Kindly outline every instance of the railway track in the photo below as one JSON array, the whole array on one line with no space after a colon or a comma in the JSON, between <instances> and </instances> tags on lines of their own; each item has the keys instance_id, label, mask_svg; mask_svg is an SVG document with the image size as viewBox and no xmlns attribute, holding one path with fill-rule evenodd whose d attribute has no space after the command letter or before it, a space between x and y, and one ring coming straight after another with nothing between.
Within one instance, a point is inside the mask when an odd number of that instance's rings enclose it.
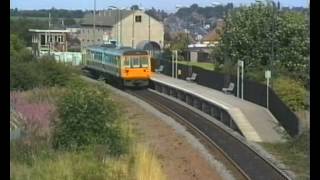
<instances>
[{"instance_id":1,"label":"railway track","mask_svg":"<svg viewBox=\"0 0 320 180\"><path fill-rule=\"evenodd\" d=\"M202 137L207 142L218 149L225 157L235 168L242 177L241 179L264 180L286 180L290 178L250 148L218 126L213 123L202 116L187 108L169 99L150 91L146 90L127 90L126 92L139 98L143 100L153 106L160 111L172 117L184 125L190 130L194 131Z\"/></svg>"}]
</instances>

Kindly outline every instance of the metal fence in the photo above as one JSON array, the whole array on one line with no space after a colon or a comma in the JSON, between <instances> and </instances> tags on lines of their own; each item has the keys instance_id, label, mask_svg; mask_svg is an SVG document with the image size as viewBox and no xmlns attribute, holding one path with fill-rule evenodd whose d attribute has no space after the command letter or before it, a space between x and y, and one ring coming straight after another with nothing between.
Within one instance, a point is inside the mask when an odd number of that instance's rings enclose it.
<instances>
[{"instance_id":1,"label":"metal fence","mask_svg":"<svg viewBox=\"0 0 320 180\"><path fill-rule=\"evenodd\" d=\"M196 81L199 85L201 85L221 91L223 87L227 87L230 82L234 82L235 87L232 93L236 96L237 86L237 80L235 76L231 76L197 67L179 64L177 69L181 71L181 74L177 77L181 79L186 79L186 77L190 77L193 72L198 74ZM289 135L293 137L300 134L299 125L299 120L295 113L292 112L282 101L270 87L269 90L269 110L275 117L288 133ZM244 99L254 103L262 106L267 107L267 89L266 85L245 79L244 78L243 97ZM163 65L164 67L163 74L171 76L172 70L172 63L165 58L158 58L158 65Z\"/></svg>"}]
</instances>

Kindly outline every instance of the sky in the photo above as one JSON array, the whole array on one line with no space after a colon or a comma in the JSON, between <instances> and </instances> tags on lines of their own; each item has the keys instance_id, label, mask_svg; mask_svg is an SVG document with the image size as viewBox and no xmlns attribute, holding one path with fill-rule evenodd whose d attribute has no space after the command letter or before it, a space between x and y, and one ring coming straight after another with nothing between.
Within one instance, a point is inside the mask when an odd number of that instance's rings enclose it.
<instances>
[{"instance_id":1,"label":"sky","mask_svg":"<svg viewBox=\"0 0 320 180\"><path fill-rule=\"evenodd\" d=\"M255 0L96 0L96 9L102 9L107 8L112 5L121 8L128 8L135 4L146 9L149 9L153 7L157 9L162 9L169 12L174 12L177 5L182 6L189 6L196 3L200 6L208 6L212 3L228 4L226 3L231 2L236 6L238 6L242 4L245 5L255 2ZM49 9L53 7L57 9L71 9L73 10L78 9L87 10L93 9L94 0L10 0L10 8L17 8L22 10L41 9ZM307 7L309 0L279 0L282 7L283 6L288 6L290 7L295 6L300 6Z\"/></svg>"}]
</instances>

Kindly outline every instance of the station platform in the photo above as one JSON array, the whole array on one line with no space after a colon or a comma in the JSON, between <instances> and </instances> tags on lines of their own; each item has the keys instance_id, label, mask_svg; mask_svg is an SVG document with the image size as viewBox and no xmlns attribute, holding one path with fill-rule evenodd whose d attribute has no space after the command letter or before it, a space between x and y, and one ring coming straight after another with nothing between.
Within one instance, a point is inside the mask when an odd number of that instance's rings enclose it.
<instances>
[{"instance_id":1,"label":"station platform","mask_svg":"<svg viewBox=\"0 0 320 180\"><path fill-rule=\"evenodd\" d=\"M158 73L154 73L151 81L158 82L167 86L175 88L185 92L199 97L218 106L228 112L246 139L250 141L259 142L279 142L283 141L282 136L279 131L281 128L277 120L269 111L269 110L261 106L245 100L243 100L233 95L229 95L217 90L202 86L196 83L174 78L164 75Z\"/></svg>"}]
</instances>

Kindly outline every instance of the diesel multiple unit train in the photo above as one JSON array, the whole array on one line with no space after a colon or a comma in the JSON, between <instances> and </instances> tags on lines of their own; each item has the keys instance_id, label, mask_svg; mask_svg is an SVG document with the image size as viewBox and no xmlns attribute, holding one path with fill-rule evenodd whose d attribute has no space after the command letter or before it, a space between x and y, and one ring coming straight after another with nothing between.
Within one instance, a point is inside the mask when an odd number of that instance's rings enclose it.
<instances>
[{"instance_id":1,"label":"diesel multiple unit train","mask_svg":"<svg viewBox=\"0 0 320 180\"><path fill-rule=\"evenodd\" d=\"M113 82L119 84L123 87L141 87L148 86L149 82L149 79L152 74L151 67L150 56L147 51L141 50L137 50L129 47L125 47L103 46L91 46L86 49L85 62L85 68L96 75L100 76L108 81Z\"/></svg>"}]
</instances>

